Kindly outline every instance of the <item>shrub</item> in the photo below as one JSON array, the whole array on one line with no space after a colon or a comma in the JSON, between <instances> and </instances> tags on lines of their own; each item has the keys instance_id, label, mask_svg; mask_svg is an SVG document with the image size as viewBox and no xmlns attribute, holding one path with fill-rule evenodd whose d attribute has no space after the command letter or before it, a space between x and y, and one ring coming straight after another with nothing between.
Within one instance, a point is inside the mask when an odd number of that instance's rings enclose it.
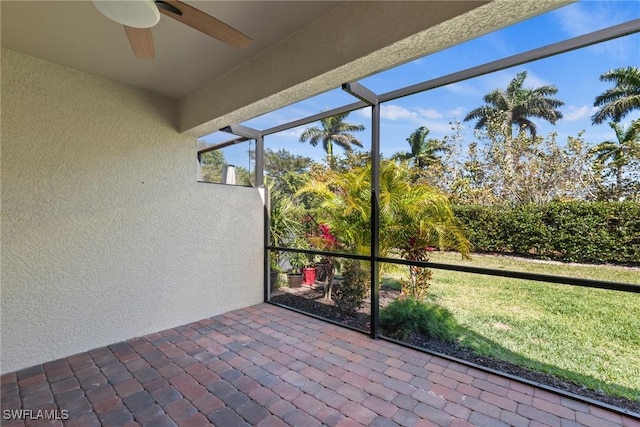
<instances>
[{"instance_id":1,"label":"shrub","mask_svg":"<svg viewBox=\"0 0 640 427\"><path fill-rule=\"evenodd\" d=\"M445 308L434 304L427 303L411 298L397 299L391 303L380 311L380 325L383 333L389 337L403 340L413 333L418 333L427 337L437 339L448 342L454 341L458 334L459 327L452 313Z\"/></svg>"},{"instance_id":2,"label":"shrub","mask_svg":"<svg viewBox=\"0 0 640 427\"><path fill-rule=\"evenodd\" d=\"M432 278L432 271L428 268L416 266L409 266L409 276L408 280L401 280L401 286L402 294L408 297L414 298L421 301L427 294L430 288L430 281Z\"/></svg>"},{"instance_id":3,"label":"shrub","mask_svg":"<svg viewBox=\"0 0 640 427\"><path fill-rule=\"evenodd\" d=\"M456 206L455 212L458 219L463 224L469 238L477 252L492 252L571 262L607 263L639 265L640 261L640 204L633 202L576 202L555 202L541 205L503 206Z\"/></svg>"},{"instance_id":4,"label":"shrub","mask_svg":"<svg viewBox=\"0 0 640 427\"><path fill-rule=\"evenodd\" d=\"M336 305L345 316L353 316L357 310L362 307L365 298L366 298L370 288L369 272L361 267L360 261L355 260L350 260L345 263L343 277L342 281L333 293L333 299Z\"/></svg>"}]
</instances>

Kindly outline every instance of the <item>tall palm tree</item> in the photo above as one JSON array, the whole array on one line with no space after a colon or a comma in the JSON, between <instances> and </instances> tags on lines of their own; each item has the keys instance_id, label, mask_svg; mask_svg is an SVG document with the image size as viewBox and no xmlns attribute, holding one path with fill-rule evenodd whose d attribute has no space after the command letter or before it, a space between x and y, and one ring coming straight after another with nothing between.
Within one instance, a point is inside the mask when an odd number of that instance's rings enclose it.
<instances>
[{"instance_id":1,"label":"tall palm tree","mask_svg":"<svg viewBox=\"0 0 640 427\"><path fill-rule=\"evenodd\" d=\"M327 154L327 159L331 168L333 165L333 144L337 145L347 151L351 151L354 145L362 148L362 143L354 136L350 132L362 131L365 129L364 125L358 125L347 123L344 121L350 112L346 112L325 118L320 120L320 127L306 128L299 138L300 143L308 141L314 147L321 143L324 150Z\"/></svg>"},{"instance_id":2,"label":"tall palm tree","mask_svg":"<svg viewBox=\"0 0 640 427\"><path fill-rule=\"evenodd\" d=\"M595 98L594 106L601 107L592 117L593 124L600 124L607 120L611 120L617 123L630 112L634 109L640 108L640 68L632 66L624 68L619 68L608 71L600 76L600 80L606 82L612 82L616 85L599 95Z\"/></svg>"},{"instance_id":3,"label":"tall palm tree","mask_svg":"<svg viewBox=\"0 0 640 427\"><path fill-rule=\"evenodd\" d=\"M623 193L623 176L624 168L634 159L640 158L640 120L636 120L626 129L618 123L612 122L608 123L615 132L617 141L604 141L594 147L590 150L590 154L594 156L594 160L599 167L606 167L610 168L614 175L616 180L615 192L617 197Z\"/></svg>"},{"instance_id":4,"label":"tall palm tree","mask_svg":"<svg viewBox=\"0 0 640 427\"><path fill-rule=\"evenodd\" d=\"M559 91L555 85L546 85L536 88L522 88L528 72L524 71L517 74L510 82L505 90L497 89L485 95L483 99L486 104L473 110L466 115L463 121L477 120L475 127L477 129L487 128L492 120L500 119L504 121L506 136L511 137L513 133L513 126L517 125L520 132L527 130L532 138L536 138L537 130L536 124L530 118L540 118L555 124L558 119L562 118L562 113L556 109L565 103L561 101L550 97Z\"/></svg>"},{"instance_id":5,"label":"tall palm tree","mask_svg":"<svg viewBox=\"0 0 640 427\"><path fill-rule=\"evenodd\" d=\"M448 153L452 150L442 140L434 139L426 139L430 131L426 126L420 126L406 139L410 146L410 152L399 152L392 157L399 160L411 160L414 166L419 169L423 169L433 165L438 165L443 163L440 157L440 153Z\"/></svg>"}]
</instances>

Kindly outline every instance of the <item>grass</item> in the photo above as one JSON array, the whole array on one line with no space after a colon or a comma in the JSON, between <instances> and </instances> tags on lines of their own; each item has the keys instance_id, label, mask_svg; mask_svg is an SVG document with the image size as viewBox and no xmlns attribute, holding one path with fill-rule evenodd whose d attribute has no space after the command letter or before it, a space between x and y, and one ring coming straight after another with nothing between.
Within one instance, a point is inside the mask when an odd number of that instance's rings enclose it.
<instances>
[{"instance_id":1,"label":"grass","mask_svg":"<svg viewBox=\"0 0 640 427\"><path fill-rule=\"evenodd\" d=\"M432 285L427 300L449 309L462 327L461 343L474 349L477 353L488 355L536 370L552 374L609 394L640 401L640 294L577 287L440 270L434 270ZM598 279L640 284L640 269L608 266L590 266L535 262L531 260L484 255L475 257L470 261L460 261L459 255L436 253L430 259L434 262L450 263ZM398 268L386 273L382 284L393 285L404 273Z\"/></svg>"}]
</instances>

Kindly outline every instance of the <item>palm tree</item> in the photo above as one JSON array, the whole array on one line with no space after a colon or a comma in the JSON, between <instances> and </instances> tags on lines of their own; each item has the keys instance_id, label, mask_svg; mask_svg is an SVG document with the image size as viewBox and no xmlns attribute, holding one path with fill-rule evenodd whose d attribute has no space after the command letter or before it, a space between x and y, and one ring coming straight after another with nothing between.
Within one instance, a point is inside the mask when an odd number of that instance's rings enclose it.
<instances>
[{"instance_id":1,"label":"palm tree","mask_svg":"<svg viewBox=\"0 0 640 427\"><path fill-rule=\"evenodd\" d=\"M608 71L600 76L601 81L616 83L614 87L607 90L595 98L594 106L602 108L592 116L592 124L600 124L607 120L611 120L617 123L630 112L634 109L640 108L640 70L638 67L631 66L624 68L619 68Z\"/></svg>"},{"instance_id":2,"label":"palm tree","mask_svg":"<svg viewBox=\"0 0 640 427\"><path fill-rule=\"evenodd\" d=\"M423 247L432 246L459 251L464 256L469 256L470 244L457 224L452 208L446 195L433 187L425 184L411 183L407 167L391 161L382 161L380 173L379 224L380 233L379 252L381 256L389 256L394 250L405 247L410 240L419 242ZM371 164L344 172L328 171L326 175L318 177L299 190L298 194L305 193L313 194L319 201L317 213L320 222L328 225L331 231L345 247L353 253L368 255L371 248ZM331 282L326 297L331 298Z\"/></svg>"},{"instance_id":3,"label":"palm tree","mask_svg":"<svg viewBox=\"0 0 640 427\"><path fill-rule=\"evenodd\" d=\"M615 132L617 141L604 141L592 148L589 153L593 156L598 168L609 167L615 176L616 183L615 188L615 196L618 197L623 193L623 176L624 168L634 159L640 158L640 120L636 120L626 129L617 123L613 122L608 123Z\"/></svg>"},{"instance_id":4,"label":"palm tree","mask_svg":"<svg viewBox=\"0 0 640 427\"><path fill-rule=\"evenodd\" d=\"M477 129L488 128L491 121L497 119L504 120L505 129L505 136L511 137L513 133L513 126L517 124L520 132L527 130L532 138L536 138L537 130L536 125L530 118L534 117L543 119L553 124L562 117L562 113L556 109L565 104L561 100L548 97L559 92L555 85L546 85L532 89L522 88L528 72L524 71L517 74L510 82L505 91L501 89L494 90L483 97L486 105L476 108L467 114L463 121L477 120L475 127Z\"/></svg>"},{"instance_id":5,"label":"palm tree","mask_svg":"<svg viewBox=\"0 0 640 427\"><path fill-rule=\"evenodd\" d=\"M429 133L429 129L425 126L421 126L413 132L407 139L410 146L410 152L401 152L394 155L393 158L399 160L411 160L416 168L423 169L433 165L441 165L442 161L439 155L441 153L448 153L452 150L446 145L444 141L436 139L426 139Z\"/></svg>"},{"instance_id":6,"label":"palm tree","mask_svg":"<svg viewBox=\"0 0 640 427\"><path fill-rule=\"evenodd\" d=\"M337 145L347 151L351 151L354 145L362 148L362 143L354 136L350 132L362 131L365 129L364 125L349 124L344 121L350 112L346 112L329 117L320 120L321 128L315 127L305 129L298 141L303 142L308 141L314 147L321 143L324 150L327 154L328 165L333 168L333 144Z\"/></svg>"}]
</instances>

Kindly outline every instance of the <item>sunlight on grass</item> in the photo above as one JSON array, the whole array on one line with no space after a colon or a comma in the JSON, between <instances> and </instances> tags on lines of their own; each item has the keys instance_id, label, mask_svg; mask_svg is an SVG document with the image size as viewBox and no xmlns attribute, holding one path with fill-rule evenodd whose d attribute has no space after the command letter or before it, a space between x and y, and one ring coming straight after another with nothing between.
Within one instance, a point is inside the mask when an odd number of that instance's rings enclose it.
<instances>
[{"instance_id":1,"label":"sunlight on grass","mask_svg":"<svg viewBox=\"0 0 640 427\"><path fill-rule=\"evenodd\" d=\"M478 352L572 380L609 394L640 400L640 294L549 284L538 282L440 270L434 270L432 286L427 301L439 304L453 312L457 320L465 330L461 342ZM640 269L539 263L526 260L493 256L475 256L472 261L459 261L459 254L453 262L469 265L618 281L640 284ZM386 282L395 283L402 275L402 269L396 268L386 272ZM455 259L453 254L433 254L432 262L450 262Z\"/></svg>"}]
</instances>

